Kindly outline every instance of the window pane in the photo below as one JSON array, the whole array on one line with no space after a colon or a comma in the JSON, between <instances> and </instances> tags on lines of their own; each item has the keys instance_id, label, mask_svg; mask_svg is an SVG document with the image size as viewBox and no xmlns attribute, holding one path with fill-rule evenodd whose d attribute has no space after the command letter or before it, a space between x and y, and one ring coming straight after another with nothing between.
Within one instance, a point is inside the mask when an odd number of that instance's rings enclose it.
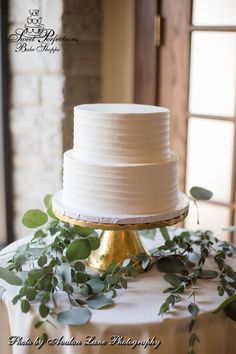
<instances>
[{"instance_id":1,"label":"window pane","mask_svg":"<svg viewBox=\"0 0 236 354\"><path fill-rule=\"evenodd\" d=\"M214 199L226 202L230 202L231 175L232 171L233 149L233 142L234 126L233 122L194 118L189 119L188 137L187 160L186 182L187 192L193 186L197 185L212 190L214 194Z\"/></svg>"},{"instance_id":2,"label":"window pane","mask_svg":"<svg viewBox=\"0 0 236 354\"><path fill-rule=\"evenodd\" d=\"M196 230L200 229L205 230L210 230L214 232L215 236L221 239L227 239L228 235L226 232L222 232L222 228L229 226L229 209L225 207L201 203L199 201L198 205L199 209L199 215L200 225L197 224L197 213L196 208L193 204L190 208L188 217L186 218L185 225L186 228L192 230Z\"/></svg>"},{"instance_id":3,"label":"window pane","mask_svg":"<svg viewBox=\"0 0 236 354\"><path fill-rule=\"evenodd\" d=\"M196 25L236 25L236 0L194 0L193 5L193 24Z\"/></svg>"},{"instance_id":4,"label":"window pane","mask_svg":"<svg viewBox=\"0 0 236 354\"><path fill-rule=\"evenodd\" d=\"M236 60L236 33L208 32L193 32L192 35L191 62L190 85L190 97L189 108L191 113L228 116L234 116L235 96Z\"/></svg>"}]
</instances>

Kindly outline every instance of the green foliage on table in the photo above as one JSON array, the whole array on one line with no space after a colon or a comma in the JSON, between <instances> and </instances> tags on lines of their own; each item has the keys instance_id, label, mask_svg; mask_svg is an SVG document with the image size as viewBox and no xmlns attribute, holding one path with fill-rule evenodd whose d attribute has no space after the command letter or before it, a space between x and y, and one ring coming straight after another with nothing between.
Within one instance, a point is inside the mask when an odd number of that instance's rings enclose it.
<instances>
[{"instance_id":1,"label":"green foliage on table","mask_svg":"<svg viewBox=\"0 0 236 354\"><path fill-rule=\"evenodd\" d=\"M112 305L117 288L127 288L126 276L133 276L137 274L134 264L138 259L129 260L123 265L111 265L104 274L87 272L83 261L89 257L92 251L100 247L100 239L94 229L81 227L58 220L52 210L52 197L48 194L44 199L45 211L37 209L28 210L23 216L22 223L27 227L36 229L30 242L17 248L13 257L9 259L6 268L0 267L0 278L13 285L21 285L19 292L13 299L13 304L20 302L22 312L26 313L31 309L31 304L35 302L39 303L38 309L41 320L35 323L35 328L41 328L45 322L50 322L49 317L55 317L61 324L80 325L90 321L92 313L90 309L100 309ZM57 295L58 291L64 292L69 300L70 308L66 311L57 311ZM138 262L142 263L146 260L147 256L140 255ZM46 341L46 334L42 333L42 339ZM1 288L1 295L5 289Z\"/></svg>"},{"instance_id":2,"label":"green foliage on table","mask_svg":"<svg viewBox=\"0 0 236 354\"><path fill-rule=\"evenodd\" d=\"M105 272L100 274L87 271L84 262L90 255L92 250L97 249L100 245L100 240L96 230L77 226L58 220L52 210L52 197L48 194L44 199L45 211L34 209L25 213L22 219L23 224L31 229L35 228L34 234L30 242L19 247L9 260L5 268L0 266L0 277L11 284L21 286L18 293L13 299L14 304L20 302L22 312L27 313L33 303L39 303L38 309L40 320L35 323L35 328L41 329L47 321L53 325L50 319L54 317L61 325L82 325L88 322L92 315L91 309L96 310L113 305L113 299L117 294L117 289L127 289L129 278L137 276L137 266L147 271L154 267L163 274L164 279L170 286L164 290L166 298L159 310L159 315L164 316L180 302L185 303L190 316L188 327L189 333L188 354L195 354L195 344L200 341L196 333L197 318L201 310L197 301L197 291L201 286L201 281L210 281L215 285L217 293L220 297L224 296L224 300L214 312L224 311L226 315L236 321L236 274L227 261L236 251L235 247L214 237L211 231L181 232L178 236L166 228L158 229L163 238L163 244L151 250L151 256L145 254L131 255L118 264L112 263ZM196 205L196 200L207 200L212 196L211 192L199 187L193 187L190 192ZM64 311L60 310L57 303L59 292L64 293L69 301L70 307ZM205 268L205 262L209 257L213 258L217 270ZM145 236L153 238L156 230L148 230L141 233ZM42 333L40 339L46 343L48 337L46 333ZM223 231L235 231L235 227L231 227ZM5 289L0 286L0 297Z\"/></svg>"}]
</instances>

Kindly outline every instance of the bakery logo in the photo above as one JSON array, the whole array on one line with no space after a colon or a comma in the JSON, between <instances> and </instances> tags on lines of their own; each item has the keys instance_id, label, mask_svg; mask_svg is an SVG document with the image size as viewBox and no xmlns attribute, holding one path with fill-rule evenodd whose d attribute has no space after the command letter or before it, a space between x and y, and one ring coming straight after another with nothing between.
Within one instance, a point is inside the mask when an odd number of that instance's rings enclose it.
<instances>
[{"instance_id":1,"label":"bakery logo","mask_svg":"<svg viewBox=\"0 0 236 354\"><path fill-rule=\"evenodd\" d=\"M25 34L26 36L35 37L40 37L40 36L44 30L44 25L40 22L42 22L42 17L39 17L39 10L37 9L33 10L29 10L30 16L27 17L27 24L25 24Z\"/></svg>"},{"instance_id":2,"label":"bakery logo","mask_svg":"<svg viewBox=\"0 0 236 354\"><path fill-rule=\"evenodd\" d=\"M76 37L61 36L55 33L53 29L46 28L42 22L39 9L33 9L29 11L29 15L26 20L26 24L24 24L24 28L17 28L13 34L10 34L8 38L10 42L15 44L15 52L44 52L52 54L60 51L60 46L58 45L62 42L67 42L74 43L78 42L78 38Z\"/></svg>"}]
</instances>

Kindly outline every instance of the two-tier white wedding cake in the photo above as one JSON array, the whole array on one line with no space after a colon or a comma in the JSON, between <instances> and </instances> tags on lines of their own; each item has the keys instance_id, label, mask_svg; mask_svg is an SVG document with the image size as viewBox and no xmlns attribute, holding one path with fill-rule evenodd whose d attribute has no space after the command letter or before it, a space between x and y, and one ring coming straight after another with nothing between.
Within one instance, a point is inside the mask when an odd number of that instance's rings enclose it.
<instances>
[{"instance_id":1,"label":"two-tier white wedding cake","mask_svg":"<svg viewBox=\"0 0 236 354\"><path fill-rule=\"evenodd\" d=\"M169 110L161 107L133 104L85 104L74 107L74 144L73 149L66 152L64 156L64 173L62 198L65 208L76 210L83 215L120 218L125 217L152 215L170 212L175 209L179 201L177 164L178 156L169 150Z\"/></svg>"}]
</instances>

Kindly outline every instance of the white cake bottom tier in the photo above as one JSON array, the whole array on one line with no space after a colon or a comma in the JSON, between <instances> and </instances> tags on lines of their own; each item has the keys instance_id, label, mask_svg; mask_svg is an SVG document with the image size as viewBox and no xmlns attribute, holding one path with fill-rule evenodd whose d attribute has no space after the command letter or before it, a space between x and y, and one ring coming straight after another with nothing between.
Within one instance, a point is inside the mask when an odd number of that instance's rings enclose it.
<instances>
[{"instance_id":1,"label":"white cake bottom tier","mask_svg":"<svg viewBox=\"0 0 236 354\"><path fill-rule=\"evenodd\" d=\"M75 208L85 213L104 216L117 215L151 214L158 213L175 208L178 202L178 190L177 155L171 153L171 158L164 162L159 163L147 164L115 165L102 165L88 164L73 155L73 150L69 150L64 155L63 199L64 202L67 206Z\"/></svg>"}]
</instances>

